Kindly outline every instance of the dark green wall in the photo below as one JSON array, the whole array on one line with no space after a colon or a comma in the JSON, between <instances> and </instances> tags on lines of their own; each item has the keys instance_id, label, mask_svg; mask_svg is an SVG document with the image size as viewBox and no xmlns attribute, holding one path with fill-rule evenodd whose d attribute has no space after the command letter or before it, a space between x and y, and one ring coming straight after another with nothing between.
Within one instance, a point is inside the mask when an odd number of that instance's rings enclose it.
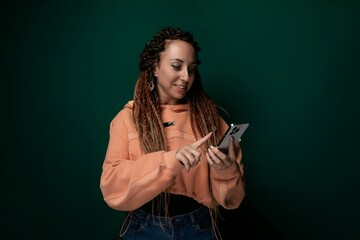
<instances>
[{"instance_id":1,"label":"dark green wall","mask_svg":"<svg viewBox=\"0 0 360 240\"><path fill-rule=\"evenodd\" d=\"M360 25L360 5L358 1L225 1L203 1L71 1L67 3L60 1L39 2L33 1L1 2L1 60L2 104L6 111L3 115L2 126L5 145L1 153L2 199L1 215L5 222L5 239L116 239L124 215L109 208L103 201L99 187L99 180L107 143L109 122L131 97L138 72L138 57L145 43L163 26L173 25L192 31L202 48L200 69L204 86L212 97L231 114L231 120L251 123L242 141L246 170L247 196L243 206L230 215L235 219L232 223L240 240L274 230L289 239L360 239L359 175L360 165L359 137Z\"/></svg>"}]
</instances>

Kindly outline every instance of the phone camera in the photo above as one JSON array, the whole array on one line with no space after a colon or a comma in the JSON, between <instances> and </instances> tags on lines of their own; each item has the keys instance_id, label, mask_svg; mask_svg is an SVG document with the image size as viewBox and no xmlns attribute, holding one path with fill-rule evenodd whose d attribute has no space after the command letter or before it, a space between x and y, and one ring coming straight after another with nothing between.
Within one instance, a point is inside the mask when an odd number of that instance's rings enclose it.
<instances>
[{"instance_id":1,"label":"phone camera","mask_svg":"<svg viewBox=\"0 0 360 240\"><path fill-rule=\"evenodd\" d=\"M240 130L238 127L235 127L230 133L230 135L234 135L236 133Z\"/></svg>"}]
</instances>

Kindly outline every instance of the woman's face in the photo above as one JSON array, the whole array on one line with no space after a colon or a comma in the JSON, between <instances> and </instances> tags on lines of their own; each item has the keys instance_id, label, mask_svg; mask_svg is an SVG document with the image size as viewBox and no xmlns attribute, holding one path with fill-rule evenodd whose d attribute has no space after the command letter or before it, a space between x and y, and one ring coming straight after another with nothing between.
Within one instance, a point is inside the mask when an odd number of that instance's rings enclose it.
<instances>
[{"instance_id":1,"label":"woman's face","mask_svg":"<svg viewBox=\"0 0 360 240\"><path fill-rule=\"evenodd\" d=\"M195 72L197 65L197 63L194 49L190 44L184 41L176 40L168 41L164 51L160 55L160 60L155 69L154 74L157 78L156 85L157 83L157 89L160 100L160 104L174 105L179 104L191 87L195 78Z\"/></svg>"}]
</instances>

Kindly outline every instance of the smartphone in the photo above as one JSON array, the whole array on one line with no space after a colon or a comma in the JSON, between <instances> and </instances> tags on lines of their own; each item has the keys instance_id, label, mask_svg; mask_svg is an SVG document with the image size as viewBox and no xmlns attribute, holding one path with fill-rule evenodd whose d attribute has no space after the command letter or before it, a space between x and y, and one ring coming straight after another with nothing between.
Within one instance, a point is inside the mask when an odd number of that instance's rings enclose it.
<instances>
[{"instance_id":1,"label":"smartphone","mask_svg":"<svg viewBox=\"0 0 360 240\"><path fill-rule=\"evenodd\" d=\"M219 150L220 150L225 153L227 153L229 145L229 141L231 137L233 137L235 141L239 141L241 137L250 124L248 123L243 123L241 124L231 124L223 136L218 145Z\"/></svg>"}]
</instances>

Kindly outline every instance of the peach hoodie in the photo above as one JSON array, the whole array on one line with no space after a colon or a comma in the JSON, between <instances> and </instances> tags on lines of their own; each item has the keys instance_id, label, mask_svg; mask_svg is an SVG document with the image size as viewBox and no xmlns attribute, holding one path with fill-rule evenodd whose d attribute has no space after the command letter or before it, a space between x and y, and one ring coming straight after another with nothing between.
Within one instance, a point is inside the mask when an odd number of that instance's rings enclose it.
<instances>
[{"instance_id":1,"label":"peach hoodie","mask_svg":"<svg viewBox=\"0 0 360 240\"><path fill-rule=\"evenodd\" d=\"M204 143L200 148L202 153L200 162L188 172L184 168L175 158L175 153L178 148L196 141L191 128L188 104L174 105L161 105L161 117L164 122L175 121L175 125L166 127L165 132L169 151L160 151L147 154L143 154L139 145L138 135L133 121L132 106L132 101L129 101L121 111L115 116L110 125L110 136L100 181L100 187L105 201L111 208L122 211L131 211L140 207L167 189L174 194L186 195L211 208L219 204L228 209L237 208L243 200L245 193L238 164L233 164L225 170L219 170L212 168L208 169L208 163L205 155L206 147ZM225 132L228 126L221 118L221 133ZM212 192L208 191L210 187L209 178L211 182Z\"/></svg>"}]
</instances>

